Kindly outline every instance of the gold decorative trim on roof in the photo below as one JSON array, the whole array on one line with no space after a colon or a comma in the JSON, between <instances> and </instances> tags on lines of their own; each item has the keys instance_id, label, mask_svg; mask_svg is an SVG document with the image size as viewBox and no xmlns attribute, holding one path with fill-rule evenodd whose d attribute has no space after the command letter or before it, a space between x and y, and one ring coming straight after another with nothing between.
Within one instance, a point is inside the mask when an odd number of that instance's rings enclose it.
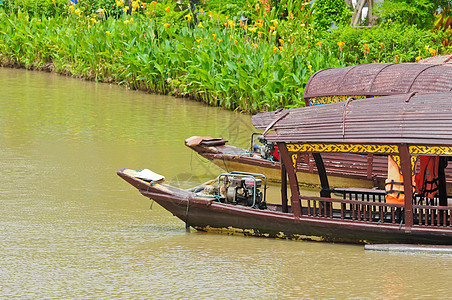
<instances>
[{"instance_id":1,"label":"gold decorative trim on roof","mask_svg":"<svg viewBox=\"0 0 452 300\"><path fill-rule=\"evenodd\" d=\"M361 144L328 144L324 143L318 144L293 144L291 143L286 145L289 152L318 152L325 153L323 152L342 153L369 153L390 154L399 153L398 146L396 145L383 145Z\"/></svg>"},{"instance_id":2,"label":"gold decorative trim on roof","mask_svg":"<svg viewBox=\"0 0 452 300\"><path fill-rule=\"evenodd\" d=\"M315 97L309 98L309 104L310 106L326 104L342 102L346 101L347 99L351 97L357 99L363 99L367 97L368 96L358 95L348 96L342 95L338 95L340 96L331 96Z\"/></svg>"},{"instance_id":3,"label":"gold decorative trim on roof","mask_svg":"<svg viewBox=\"0 0 452 300\"><path fill-rule=\"evenodd\" d=\"M409 150L410 154L423 155L452 155L452 147L444 146L409 146Z\"/></svg>"}]
</instances>

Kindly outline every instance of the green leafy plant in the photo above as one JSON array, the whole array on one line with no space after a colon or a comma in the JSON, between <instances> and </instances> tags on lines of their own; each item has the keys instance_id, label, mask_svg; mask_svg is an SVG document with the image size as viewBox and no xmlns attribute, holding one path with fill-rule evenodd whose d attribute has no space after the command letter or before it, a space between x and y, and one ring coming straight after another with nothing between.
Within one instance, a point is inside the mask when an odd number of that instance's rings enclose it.
<instances>
[{"instance_id":1,"label":"green leafy plant","mask_svg":"<svg viewBox=\"0 0 452 300\"><path fill-rule=\"evenodd\" d=\"M334 24L334 26L341 26L348 23L350 19L352 12L348 7L343 0L319 0L314 2L313 8L313 12L315 24L318 30L324 31L330 28L331 25Z\"/></svg>"}]
</instances>

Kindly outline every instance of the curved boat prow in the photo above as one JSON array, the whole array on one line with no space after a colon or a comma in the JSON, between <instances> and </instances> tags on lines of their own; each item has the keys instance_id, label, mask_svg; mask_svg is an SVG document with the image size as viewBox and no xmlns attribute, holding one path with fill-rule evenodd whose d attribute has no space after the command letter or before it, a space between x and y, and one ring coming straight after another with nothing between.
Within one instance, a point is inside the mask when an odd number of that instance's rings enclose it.
<instances>
[{"instance_id":1,"label":"curved boat prow","mask_svg":"<svg viewBox=\"0 0 452 300\"><path fill-rule=\"evenodd\" d=\"M164 180L163 176L155 173L147 169L139 171L134 170L126 168L123 168L117 171L117 175L136 188L141 191L143 190L168 194L172 194L171 187L167 185L161 184Z\"/></svg>"}]
</instances>

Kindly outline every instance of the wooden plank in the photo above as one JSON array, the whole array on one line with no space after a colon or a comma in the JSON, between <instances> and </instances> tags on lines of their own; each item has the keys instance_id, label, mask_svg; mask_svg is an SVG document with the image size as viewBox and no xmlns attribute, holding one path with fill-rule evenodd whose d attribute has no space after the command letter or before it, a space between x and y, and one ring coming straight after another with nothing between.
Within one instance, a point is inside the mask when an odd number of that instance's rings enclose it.
<instances>
[{"instance_id":1,"label":"wooden plank","mask_svg":"<svg viewBox=\"0 0 452 300\"><path fill-rule=\"evenodd\" d=\"M366 244L364 248L365 250L378 251L404 252L423 252L444 253L452 253L452 246L434 245L424 245L402 244Z\"/></svg>"}]
</instances>

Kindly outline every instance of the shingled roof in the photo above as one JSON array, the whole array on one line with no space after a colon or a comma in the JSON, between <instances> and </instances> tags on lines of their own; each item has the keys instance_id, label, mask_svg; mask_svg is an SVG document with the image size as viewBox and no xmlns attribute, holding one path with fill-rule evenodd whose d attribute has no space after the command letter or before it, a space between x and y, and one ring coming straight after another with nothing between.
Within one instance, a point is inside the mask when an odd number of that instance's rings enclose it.
<instances>
[{"instance_id":1,"label":"shingled roof","mask_svg":"<svg viewBox=\"0 0 452 300\"><path fill-rule=\"evenodd\" d=\"M312 142L369 143L411 143L431 145L452 145L452 93L419 93L387 96L370 99L362 99L324 105L260 113L252 117L253 125L260 130L266 129L268 125L276 122L272 126L273 131L266 132L266 138L271 142Z\"/></svg>"},{"instance_id":2,"label":"shingled roof","mask_svg":"<svg viewBox=\"0 0 452 300\"><path fill-rule=\"evenodd\" d=\"M337 96L337 95L354 96L362 95L367 96L382 96L414 92L447 92L452 91L452 70L451 66L444 63L440 64L424 63L399 63L395 64L385 63L372 63L333 69L327 69L321 70L312 75L308 81L305 89L304 98L307 99L314 97Z\"/></svg>"}]
</instances>

